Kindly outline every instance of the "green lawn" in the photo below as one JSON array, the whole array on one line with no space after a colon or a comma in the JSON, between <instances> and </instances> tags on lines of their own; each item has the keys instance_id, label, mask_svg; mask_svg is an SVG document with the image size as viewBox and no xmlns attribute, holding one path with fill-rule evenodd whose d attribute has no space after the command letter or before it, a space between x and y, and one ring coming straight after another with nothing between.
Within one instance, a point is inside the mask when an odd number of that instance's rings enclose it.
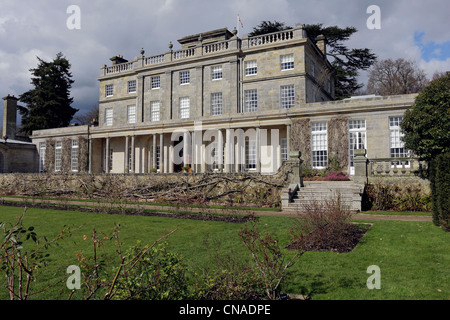
<instances>
[{"instance_id":1,"label":"green lawn","mask_svg":"<svg viewBox=\"0 0 450 320\"><path fill-rule=\"evenodd\" d=\"M286 291L290 293L307 294L313 299L344 299L351 300L366 299L423 300L427 299L444 300L450 299L450 277L448 273L450 265L450 234L443 231L429 222L373 221L373 225L353 252L341 254L329 252L307 252L290 268L287 276ZM51 247L49 266L43 269L39 280L63 278L68 265L78 265L76 254L81 251L87 253L92 251L89 239L93 229L110 235L115 223L121 225L120 237L124 248L131 247L138 239L143 243L151 243L166 233L178 228L177 232L167 239L169 250L182 254L185 262L194 270L211 264L210 256L215 248L205 245L205 239L218 241L225 252L230 252L231 247L237 255L248 256L238 237L238 233L243 224L187 220L159 217L143 217L35 209L28 209L24 226L34 226L38 236L54 237L66 226L83 226L62 242L61 247ZM288 232L293 223L292 218L278 217L261 217L258 223L260 230L276 234L283 246L289 243ZM370 265L379 265L381 272L381 290L369 290L365 284L370 275L366 271ZM61 299L66 299L69 291L63 283L60 287L36 296L37 299L56 299L62 290ZM23 212L23 208L7 207L0 207L0 221L13 220ZM7 299L8 295L5 289L0 289L0 299ZM107 249L111 253L115 252L116 246L108 245Z\"/></svg>"}]
</instances>

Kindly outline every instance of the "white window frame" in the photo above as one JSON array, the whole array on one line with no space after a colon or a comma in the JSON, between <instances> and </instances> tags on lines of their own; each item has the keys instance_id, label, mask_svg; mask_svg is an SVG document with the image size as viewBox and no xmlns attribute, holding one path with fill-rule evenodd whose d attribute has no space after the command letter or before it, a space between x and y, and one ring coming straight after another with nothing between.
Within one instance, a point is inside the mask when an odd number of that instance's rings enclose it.
<instances>
[{"instance_id":1,"label":"white window frame","mask_svg":"<svg viewBox=\"0 0 450 320\"><path fill-rule=\"evenodd\" d=\"M328 164L328 137L327 122L315 122L311 124L311 151L312 155L311 159L312 169L323 169L327 168Z\"/></svg>"},{"instance_id":2,"label":"white window frame","mask_svg":"<svg viewBox=\"0 0 450 320\"><path fill-rule=\"evenodd\" d=\"M181 97L179 101L179 115L180 119L189 119L190 117L190 98L188 97Z\"/></svg>"},{"instance_id":3,"label":"white window frame","mask_svg":"<svg viewBox=\"0 0 450 320\"><path fill-rule=\"evenodd\" d=\"M62 169L62 143L61 141L57 141L55 144L55 162L54 166L55 172L60 172Z\"/></svg>"},{"instance_id":4,"label":"white window frame","mask_svg":"<svg viewBox=\"0 0 450 320\"><path fill-rule=\"evenodd\" d=\"M160 121L161 117L160 115L161 113L161 102L159 101L152 101L150 104L150 112L151 122L156 122Z\"/></svg>"},{"instance_id":5,"label":"white window frame","mask_svg":"<svg viewBox=\"0 0 450 320\"><path fill-rule=\"evenodd\" d=\"M257 89L252 89L250 90L245 90L244 95L244 112L246 113L257 112L258 110L258 96Z\"/></svg>"},{"instance_id":6,"label":"white window frame","mask_svg":"<svg viewBox=\"0 0 450 320\"><path fill-rule=\"evenodd\" d=\"M245 76L253 76L257 75L258 69L257 64L257 60L249 60L251 61L247 61L244 63L245 67Z\"/></svg>"},{"instance_id":7,"label":"white window frame","mask_svg":"<svg viewBox=\"0 0 450 320\"><path fill-rule=\"evenodd\" d=\"M280 99L281 109L289 109L294 106L295 102L295 89L294 85L288 85L284 86L280 86Z\"/></svg>"},{"instance_id":8,"label":"white window frame","mask_svg":"<svg viewBox=\"0 0 450 320\"><path fill-rule=\"evenodd\" d=\"M127 123L130 124L136 124L137 120L137 110L136 105L128 105L127 108Z\"/></svg>"},{"instance_id":9,"label":"white window frame","mask_svg":"<svg viewBox=\"0 0 450 320\"><path fill-rule=\"evenodd\" d=\"M113 126L113 119L114 113L113 108L106 108L105 111L105 125L108 126Z\"/></svg>"},{"instance_id":10,"label":"white window frame","mask_svg":"<svg viewBox=\"0 0 450 320\"><path fill-rule=\"evenodd\" d=\"M158 146L156 148L156 166L157 172L161 172L161 148L162 147Z\"/></svg>"},{"instance_id":11,"label":"white window frame","mask_svg":"<svg viewBox=\"0 0 450 320\"><path fill-rule=\"evenodd\" d=\"M211 93L211 115L213 116L222 115L223 113L223 97L222 92Z\"/></svg>"},{"instance_id":12,"label":"white window frame","mask_svg":"<svg viewBox=\"0 0 450 320\"><path fill-rule=\"evenodd\" d=\"M280 146L281 160L282 162L288 160L288 151L287 138L282 138L280 141Z\"/></svg>"},{"instance_id":13,"label":"white window frame","mask_svg":"<svg viewBox=\"0 0 450 320\"><path fill-rule=\"evenodd\" d=\"M179 75L180 85L185 85L190 84L190 71L180 71Z\"/></svg>"},{"instance_id":14,"label":"white window frame","mask_svg":"<svg viewBox=\"0 0 450 320\"><path fill-rule=\"evenodd\" d=\"M136 80L130 80L132 81L128 81L128 92L129 94L134 93L136 93L137 84Z\"/></svg>"},{"instance_id":15,"label":"white window frame","mask_svg":"<svg viewBox=\"0 0 450 320\"><path fill-rule=\"evenodd\" d=\"M153 90L160 89L161 85L161 77L159 76L152 76L151 79L151 89Z\"/></svg>"},{"instance_id":16,"label":"white window frame","mask_svg":"<svg viewBox=\"0 0 450 320\"><path fill-rule=\"evenodd\" d=\"M348 124L349 130L349 153L350 171L350 175L354 175L355 171L353 159L354 159L354 150L361 149L366 149L367 143L366 120L349 120Z\"/></svg>"},{"instance_id":17,"label":"white window frame","mask_svg":"<svg viewBox=\"0 0 450 320\"><path fill-rule=\"evenodd\" d=\"M292 70L293 70L295 65L294 60L294 54L289 54L285 55L281 55L280 58L280 65L281 71Z\"/></svg>"},{"instance_id":18,"label":"white window frame","mask_svg":"<svg viewBox=\"0 0 450 320\"><path fill-rule=\"evenodd\" d=\"M71 143L71 171L74 172L78 172L79 154L79 144L78 140L72 140Z\"/></svg>"},{"instance_id":19,"label":"white window frame","mask_svg":"<svg viewBox=\"0 0 450 320\"><path fill-rule=\"evenodd\" d=\"M256 142L257 141L249 139L245 141L245 169L248 171L255 171L257 168L257 147Z\"/></svg>"},{"instance_id":20,"label":"white window frame","mask_svg":"<svg viewBox=\"0 0 450 320\"><path fill-rule=\"evenodd\" d=\"M218 65L216 66L212 66L211 69L211 77L212 81L222 80L223 78L223 69L222 65Z\"/></svg>"},{"instance_id":21,"label":"white window frame","mask_svg":"<svg viewBox=\"0 0 450 320\"><path fill-rule=\"evenodd\" d=\"M391 158L405 158L410 156L410 152L405 149L403 139L404 135L401 131L400 125L403 120L404 116L394 116L389 118L389 144L390 142L389 150ZM391 161L391 167L401 167L401 161ZM406 168L410 168L410 161L406 161L405 166Z\"/></svg>"},{"instance_id":22,"label":"white window frame","mask_svg":"<svg viewBox=\"0 0 450 320\"><path fill-rule=\"evenodd\" d=\"M108 97L112 97L114 94L114 85L112 84L107 84L109 85L105 85L105 96Z\"/></svg>"},{"instance_id":23,"label":"white window frame","mask_svg":"<svg viewBox=\"0 0 450 320\"><path fill-rule=\"evenodd\" d=\"M40 142L39 147L39 172L45 172L45 166L46 148L46 143L44 142Z\"/></svg>"}]
</instances>

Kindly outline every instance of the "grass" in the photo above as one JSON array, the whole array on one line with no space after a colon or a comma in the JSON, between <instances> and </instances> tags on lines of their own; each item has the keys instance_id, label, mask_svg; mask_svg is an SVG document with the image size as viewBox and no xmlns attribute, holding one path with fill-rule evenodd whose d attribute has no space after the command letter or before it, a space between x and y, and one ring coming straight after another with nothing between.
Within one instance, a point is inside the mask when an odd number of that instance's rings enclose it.
<instances>
[{"instance_id":1,"label":"grass","mask_svg":"<svg viewBox=\"0 0 450 320\"><path fill-rule=\"evenodd\" d=\"M380 300L446 300L450 299L450 278L448 271L450 264L450 234L428 222L372 221L373 225L356 248L350 253L341 254L330 252L306 252L288 271L285 290L292 294L307 294L313 299ZM75 254L81 251L88 253L92 251L90 237L94 228L100 233L111 234L115 223L121 225L120 237L124 248L130 247L137 241L150 244L161 236L177 228L177 232L167 239L169 250L182 254L185 262L193 269L198 270L211 264L210 256L216 249L205 244L205 240L210 239L219 242L223 251L229 253L232 248L239 256L250 257L237 236L242 224L205 221L198 221L160 217L145 217L37 209L28 209L24 222L24 226L34 226L38 236L55 237L64 226L82 226L71 237L64 240L61 247L51 247L49 266L43 269L39 278L41 281L59 279L65 276L66 268L70 265L79 265ZM258 226L261 231L275 233L283 246L289 243L288 231L294 222L292 218L261 216ZM365 272L370 265L378 265L381 270L381 290L369 290L366 285L367 278L371 275ZM62 290L61 300L66 298L69 292L64 283L58 287L33 298L51 300L56 299ZM0 207L0 221L13 221L23 212L23 208L9 207ZM5 289L0 288L0 300L9 299ZM107 249L110 254L115 253L116 247L108 244ZM81 298L76 293L73 298ZM293 253L285 251L289 256Z\"/></svg>"}]
</instances>

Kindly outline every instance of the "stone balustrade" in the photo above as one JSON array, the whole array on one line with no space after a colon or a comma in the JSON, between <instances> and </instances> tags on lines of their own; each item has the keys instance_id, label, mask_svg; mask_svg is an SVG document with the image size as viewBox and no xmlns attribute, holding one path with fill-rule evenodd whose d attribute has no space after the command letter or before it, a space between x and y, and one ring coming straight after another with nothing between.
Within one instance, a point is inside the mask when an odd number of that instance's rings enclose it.
<instances>
[{"instance_id":1,"label":"stone balustrade","mask_svg":"<svg viewBox=\"0 0 450 320\"><path fill-rule=\"evenodd\" d=\"M295 28L282 31L254 37L249 37L245 35L242 39L235 37L229 40L211 43L201 44L197 47L173 51L171 45L169 52L152 56L136 58L134 61L117 64L110 66L102 66L101 76L120 73L128 72L138 68L166 63L206 55L234 50L241 50L252 49L259 46L272 45L298 39L306 38L306 34L301 24Z\"/></svg>"},{"instance_id":2,"label":"stone balustrade","mask_svg":"<svg viewBox=\"0 0 450 320\"><path fill-rule=\"evenodd\" d=\"M369 176L407 176L415 172L419 172L424 169L425 163L424 161L421 161L417 158L387 158L383 159L368 159L368 172Z\"/></svg>"},{"instance_id":3,"label":"stone balustrade","mask_svg":"<svg viewBox=\"0 0 450 320\"><path fill-rule=\"evenodd\" d=\"M118 64L106 67L105 70L105 74L119 73L122 72L132 70L134 62L125 62L127 63Z\"/></svg>"},{"instance_id":4,"label":"stone balustrade","mask_svg":"<svg viewBox=\"0 0 450 320\"><path fill-rule=\"evenodd\" d=\"M353 180L362 183L367 182L368 177L404 177L417 174L421 176L426 167L426 162L414 157L394 158L381 158L369 159L365 156L367 155L365 148L360 150L355 150L354 164L355 168L355 174Z\"/></svg>"},{"instance_id":5,"label":"stone balustrade","mask_svg":"<svg viewBox=\"0 0 450 320\"><path fill-rule=\"evenodd\" d=\"M251 47L259 46L267 44L273 44L273 43L286 41L294 39L294 31L292 29L284 31L268 34L248 38L248 46Z\"/></svg>"}]
</instances>

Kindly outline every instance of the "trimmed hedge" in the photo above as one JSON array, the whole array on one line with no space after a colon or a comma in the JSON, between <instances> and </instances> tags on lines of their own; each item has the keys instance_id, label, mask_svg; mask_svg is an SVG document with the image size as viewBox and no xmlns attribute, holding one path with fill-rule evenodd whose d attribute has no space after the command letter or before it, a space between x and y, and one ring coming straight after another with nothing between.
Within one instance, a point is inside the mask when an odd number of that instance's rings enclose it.
<instances>
[{"instance_id":1,"label":"trimmed hedge","mask_svg":"<svg viewBox=\"0 0 450 320\"><path fill-rule=\"evenodd\" d=\"M439 226L448 231L450 231L450 153L446 153L438 156L433 160L430 172L430 177L433 206L433 221L435 225Z\"/></svg>"}]
</instances>

